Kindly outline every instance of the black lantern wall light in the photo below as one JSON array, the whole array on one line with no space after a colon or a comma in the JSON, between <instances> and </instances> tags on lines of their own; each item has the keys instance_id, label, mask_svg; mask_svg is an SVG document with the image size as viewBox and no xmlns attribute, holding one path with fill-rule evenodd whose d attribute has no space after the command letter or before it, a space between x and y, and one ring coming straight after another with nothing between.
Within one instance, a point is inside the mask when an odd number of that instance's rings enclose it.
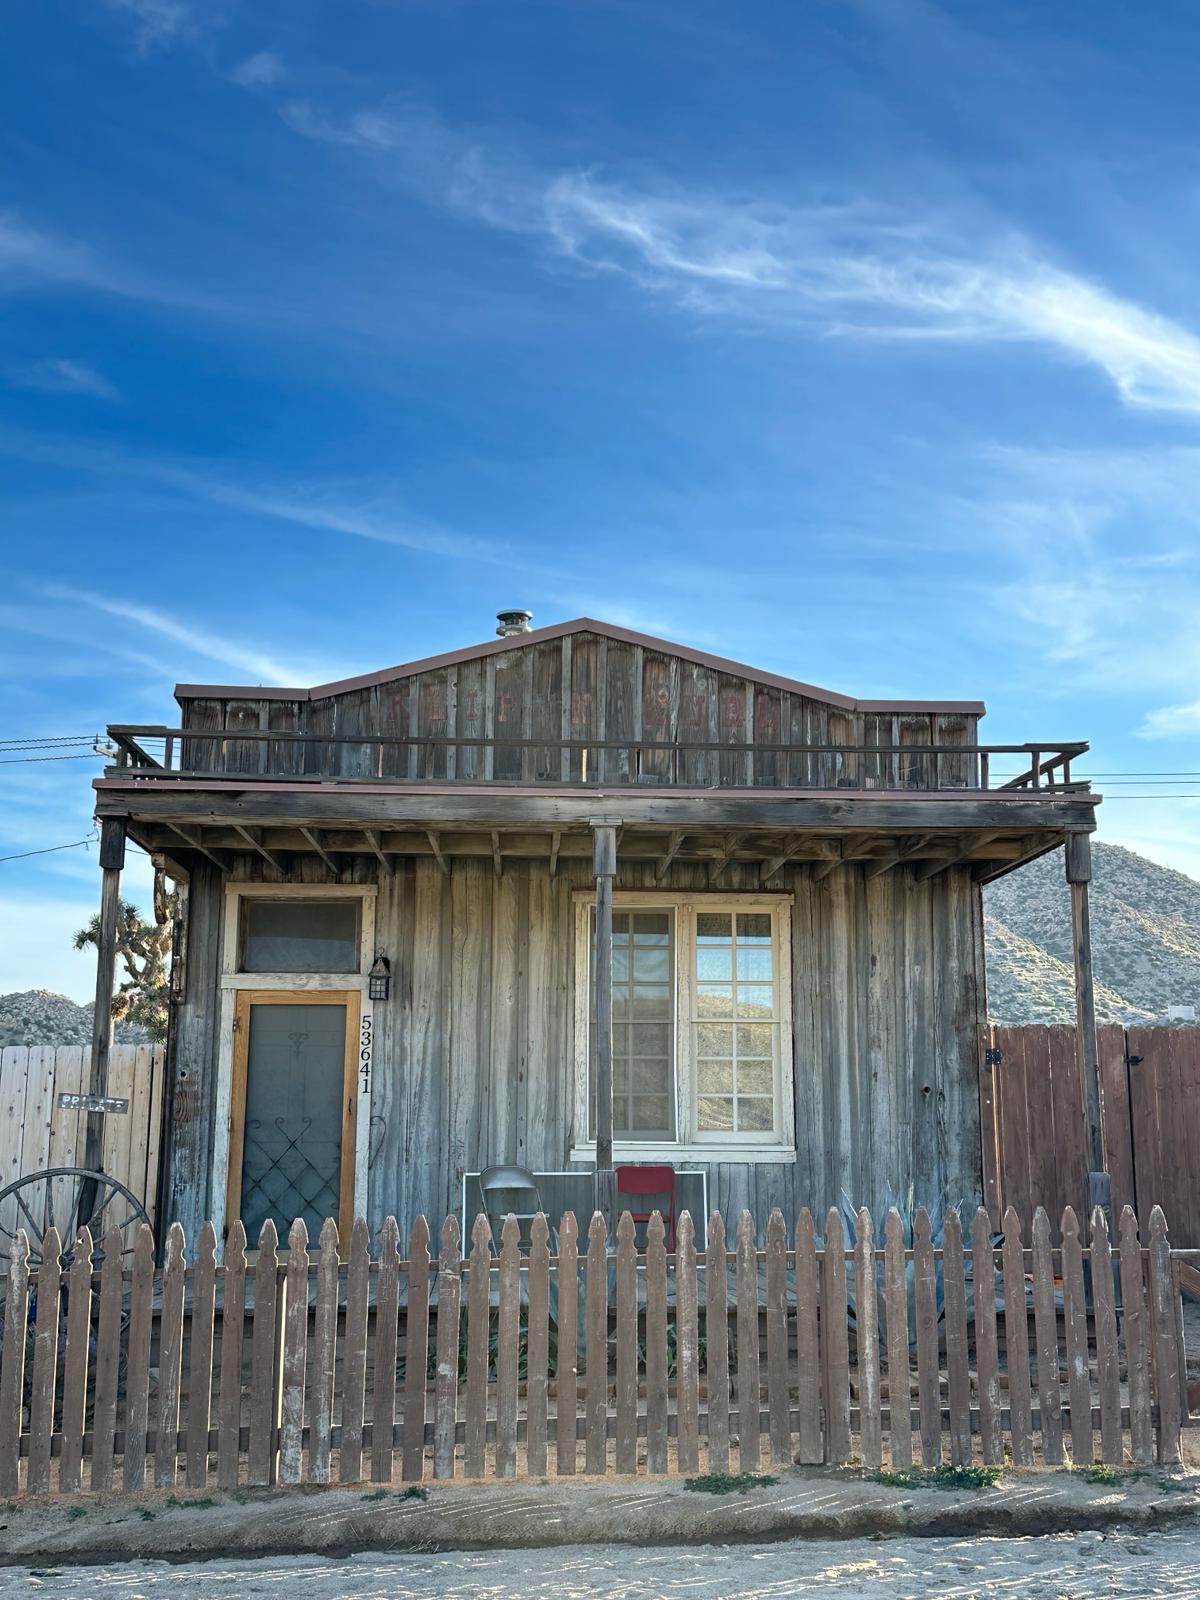
<instances>
[{"instance_id":1,"label":"black lantern wall light","mask_svg":"<svg viewBox=\"0 0 1200 1600\"><path fill-rule=\"evenodd\" d=\"M368 998L373 1001L387 1001L390 996L390 961L380 951L377 955L368 975Z\"/></svg>"}]
</instances>

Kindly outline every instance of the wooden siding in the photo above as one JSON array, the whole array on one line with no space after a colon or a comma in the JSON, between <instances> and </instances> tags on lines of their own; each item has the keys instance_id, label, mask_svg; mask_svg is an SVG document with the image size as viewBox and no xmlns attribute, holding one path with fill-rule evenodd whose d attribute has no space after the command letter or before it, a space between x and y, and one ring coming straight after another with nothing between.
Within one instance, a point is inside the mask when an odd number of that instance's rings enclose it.
<instances>
[{"instance_id":1,"label":"wooden siding","mask_svg":"<svg viewBox=\"0 0 1200 1600\"><path fill-rule=\"evenodd\" d=\"M184 697L183 727L207 735L183 740L184 767L244 773L326 772L355 777L489 780L533 783L583 780L580 751L560 753L560 738L622 741L628 748L589 753L588 779L614 783L645 782L755 787L817 784L830 787L957 787L976 781L972 756L942 757L901 753L868 758L864 772L839 755L681 753L676 773L673 752L642 747L638 741L775 746L830 743L930 746L970 743L977 737L978 716L918 709L893 713L847 711L768 682L717 671L681 657L596 634L583 633L312 700ZM312 735L486 739L490 747L412 747L238 740L235 735L248 729ZM506 741L536 739L545 734L546 746L506 746Z\"/></svg>"},{"instance_id":2,"label":"wooden siding","mask_svg":"<svg viewBox=\"0 0 1200 1600\"><path fill-rule=\"evenodd\" d=\"M794 1162L714 1161L707 1165L710 1203L733 1229L743 1208L762 1224L775 1205L791 1216L804 1204L823 1211L844 1195L882 1216L886 1193L914 1196L932 1209L981 1197L977 1048L984 1017L978 950L979 891L966 868L951 868L921 883L906 868L868 878L850 863L817 883L806 867L785 867L773 882L793 897L793 1034L797 1150ZM487 859L449 858L447 873L432 859L406 858L378 879L376 939L392 960L393 998L376 1006L368 1213L373 1232L391 1212L406 1233L418 1213L437 1218L457 1208L462 1174L507 1159L541 1171L567 1167L573 1132L573 891L591 886L587 864L564 859L555 877L542 862L505 861L500 877ZM209 1210L222 888L218 874L200 869L192 879L187 1001L178 1010L177 1067L167 1214L194 1233ZM659 886L649 862L621 865L615 888L705 891L708 866L676 863ZM758 867L733 863L722 876L721 893L757 890ZM238 857L235 875L254 880L276 876L260 858ZM329 882L319 861L300 859L294 876ZM353 868L356 881L376 881L375 863L362 858Z\"/></svg>"}]
</instances>

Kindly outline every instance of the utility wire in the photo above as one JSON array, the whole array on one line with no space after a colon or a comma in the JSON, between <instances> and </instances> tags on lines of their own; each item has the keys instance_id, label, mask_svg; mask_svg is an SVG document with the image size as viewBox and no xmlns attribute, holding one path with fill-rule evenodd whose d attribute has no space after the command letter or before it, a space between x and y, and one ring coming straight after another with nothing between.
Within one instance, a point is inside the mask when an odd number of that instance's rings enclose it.
<instances>
[{"instance_id":1,"label":"utility wire","mask_svg":"<svg viewBox=\"0 0 1200 1600\"><path fill-rule=\"evenodd\" d=\"M86 838L72 843L23 852L1 857L0 862L22 859L47 853L54 853L58 851L86 846L96 841L97 836L94 832Z\"/></svg>"}]
</instances>

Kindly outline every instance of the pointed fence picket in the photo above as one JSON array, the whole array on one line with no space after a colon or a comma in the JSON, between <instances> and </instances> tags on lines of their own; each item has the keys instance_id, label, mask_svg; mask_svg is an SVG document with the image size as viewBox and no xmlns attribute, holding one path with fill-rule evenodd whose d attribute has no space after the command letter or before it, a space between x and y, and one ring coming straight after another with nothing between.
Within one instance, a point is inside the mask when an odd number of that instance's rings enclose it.
<instances>
[{"instance_id":1,"label":"pointed fence picket","mask_svg":"<svg viewBox=\"0 0 1200 1600\"><path fill-rule=\"evenodd\" d=\"M0 1349L0 1492L8 1496L111 1489L169 1488L248 1485L565 1475L577 1470L627 1474L729 1470L732 1442L742 1471L792 1460L907 1467L918 1443L921 1462L1056 1464L1178 1462L1183 1429L1195 1424L1182 1389L1179 1289L1191 1268L1171 1249L1164 1213L1153 1210L1143 1239L1129 1207L1119 1216L1116 1247L1105 1215L1093 1214L1086 1245L1078 1216L1067 1206L1055 1248L1047 1213L1036 1213L1028 1249L1012 1208L998 1240L983 1209L970 1219L886 1216L880 1246L871 1213L828 1213L822 1238L802 1210L790 1244L783 1215L773 1211L759 1239L747 1212L727 1242L720 1216L709 1218L703 1254L690 1215L679 1216L671 1252L662 1217L652 1215L641 1250L629 1215L610 1234L601 1215L593 1216L581 1260L574 1217L534 1218L525 1238L512 1217L495 1240L486 1218L475 1219L465 1259L456 1218L445 1220L433 1262L425 1219L414 1223L403 1260L395 1221L388 1218L372 1248L365 1222L356 1221L343 1255L331 1220L313 1251L303 1221L292 1224L284 1253L268 1220L249 1262L241 1223L232 1224L221 1260L213 1225L203 1227L194 1254L175 1225L157 1266L151 1230L66 1241L47 1233L31 1277L28 1243L20 1234L3 1285L3 1345Z\"/></svg>"}]
</instances>

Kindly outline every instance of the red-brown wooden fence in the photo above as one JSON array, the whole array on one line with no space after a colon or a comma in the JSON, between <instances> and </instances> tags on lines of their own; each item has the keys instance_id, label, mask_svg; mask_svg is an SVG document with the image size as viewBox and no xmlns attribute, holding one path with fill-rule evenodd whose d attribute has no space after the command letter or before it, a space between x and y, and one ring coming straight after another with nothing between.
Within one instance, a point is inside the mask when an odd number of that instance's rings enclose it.
<instances>
[{"instance_id":1,"label":"red-brown wooden fence","mask_svg":"<svg viewBox=\"0 0 1200 1600\"><path fill-rule=\"evenodd\" d=\"M129 1258L110 1232L99 1261L85 1232L64 1258L53 1230L41 1242L34 1271L21 1235L6 1281L0 1380L0 1494L252 1485L560 1475L755 1470L767 1463L955 1464L1061 1462L1176 1462L1188 1414L1178 1288L1183 1263L1172 1258L1163 1212L1153 1211L1143 1243L1128 1209L1112 1242L1099 1212L1086 1247L1074 1212L1063 1215L1059 1248L1040 1209L1027 1239L1010 1211L1000 1251L983 1209L964 1227L952 1212L938 1236L922 1210L911 1232L893 1210L878 1239L869 1212L859 1212L850 1241L832 1210L820 1240L806 1211L789 1239L782 1214L772 1212L761 1250L746 1212L728 1249L719 1214L710 1219L706 1252L697 1255L691 1218L683 1212L672 1253L656 1214L641 1252L626 1216L611 1241L598 1215L579 1242L574 1217L535 1219L527 1251L509 1218L497 1252L485 1219L477 1220L464 1258L456 1218L446 1219L432 1260L427 1223L418 1218L402 1261L394 1222L384 1224L374 1256L361 1220L344 1248L329 1221L312 1256L303 1224L293 1226L284 1260L269 1222L250 1261L237 1223L220 1263L210 1223L190 1259L178 1224L169 1229L161 1268L144 1225Z\"/></svg>"},{"instance_id":2,"label":"red-brown wooden fence","mask_svg":"<svg viewBox=\"0 0 1200 1600\"><path fill-rule=\"evenodd\" d=\"M1098 1029L1102 1119L1115 1216L1127 1204L1134 1208L1144 1229L1156 1204L1170 1217L1174 1245L1200 1248L1200 1027L1104 1027ZM1075 1029L1070 1026L994 1026L985 1041L982 1103L994 1117L993 1129L984 1128L986 1195L996 1221L1002 1209L1012 1206L1027 1231L1038 1205L1057 1218L1069 1204L1082 1216L1087 1158L1083 1099L1075 1053Z\"/></svg>"}]
</instances>

